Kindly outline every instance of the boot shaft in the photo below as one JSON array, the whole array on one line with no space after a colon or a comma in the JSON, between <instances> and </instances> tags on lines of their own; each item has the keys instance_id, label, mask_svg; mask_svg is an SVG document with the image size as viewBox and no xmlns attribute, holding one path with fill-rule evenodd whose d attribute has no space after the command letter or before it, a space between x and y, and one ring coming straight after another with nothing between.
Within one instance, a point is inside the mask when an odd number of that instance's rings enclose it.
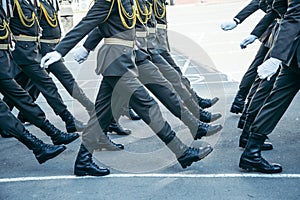
<instances>
[{"instance_id":1,"label":"boot shaft","mask_svg":"<svg viewBox=\"0 0 300 200\"><path fill-rule=\"evenodd\" d=\"M29 131L25 129L25 130L19 138L16 138L25 145L28 149L32 150L34 154L36 154L40 153L45 145L42 141L35 136L30 133L29 132Z\"/></svg>"},{"instance_id":2,"label":"boot shaft","mask_svg":"<svg viewBox=\"0 0 300 200\"><path fill-rule=\"evenodd\" d=\"M255 133L251 133L248 140L247 144L245 148L245 151L243 152L243 156L246 157L250 158L256 160L254 159L259 159L261 158L261 154L262 146L267 138L267 136L263 134Z\"/></svg>"}]
</instances>

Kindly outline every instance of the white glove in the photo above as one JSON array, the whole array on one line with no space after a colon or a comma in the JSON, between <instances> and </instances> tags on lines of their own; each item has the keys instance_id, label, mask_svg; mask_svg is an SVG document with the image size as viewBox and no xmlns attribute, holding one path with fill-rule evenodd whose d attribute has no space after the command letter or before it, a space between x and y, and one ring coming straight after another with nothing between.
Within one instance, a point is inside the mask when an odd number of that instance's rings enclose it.
<instances>
[{"instance_id":1,"label":"white glove","mask_svg":"<svg viewBox=\"0 0 300 200\"><path fill-rule=\"evenodd\" d=\"M247 47L247 45L253 43L257 38L257 36L253 35L251 35L246 38L240 43L240 47L243 49Z\"/></svg>"},{"instance_id":2,"label":"white glove","mask_svg":"<svg viewBox=\"0 0 300 200\"><path fill-rule=\"evenodd\" d=\"M53 51L48 53L43 57L42 57L40 65L43 68L48 68L48 66L58 61L62 58L62 56L59 52L55 51Z\"/></svg>"},{"instance_id":3,"label":"white glove","mask_svg":"<svg viewBox=\"0 0 300 200\"><path fill-rule=\"evenodd\" d=\"M76 60L79 64L83 63L86 59L87 61L88 55L89 57L89 52L85 47L81 46L82 47L77 48L73 54L73 59Z\"/></svg>"},{"instance_id":4,"label":"white glove","mask_svg":"<svg viewBox=\"0 0 300 200\"><path fill-rule=\"evenodd\" d=\"M11 51L14 51L15 49L15 42L13 41L12 40L9 46L9 50Z\"/></svg>"},{"instance_id":5,"label":"white glove","mask_svg":"<svg viewBox=\"0 0 300 200\"><path fill-rule=\"evenodd\" d=\"M258 67L257 72L260 79L265 79L266 77L268 81L270 80L272 76L276 73L282 61L278 59L274 58L271 57L265 61L259 66Z\"/></svg>"},{"instance_id":6,"label":"white glove","mask_svg":"<svg viewBox=\"0 0 300 200\"><path fill-rule=\"evenodd\" d=\"M237 22L233 20L232 21L224 22L221 24L221 29L225 31L231 30L235 28L236 26L237 28Z\"/></svg>"}]
</instances>

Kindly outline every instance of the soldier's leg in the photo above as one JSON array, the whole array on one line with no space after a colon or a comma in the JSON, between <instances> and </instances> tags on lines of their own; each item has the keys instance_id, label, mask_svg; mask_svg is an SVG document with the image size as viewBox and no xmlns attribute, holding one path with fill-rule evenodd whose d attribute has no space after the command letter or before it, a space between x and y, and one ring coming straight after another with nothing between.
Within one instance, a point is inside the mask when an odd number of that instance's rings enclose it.
<instances>
[{"instance_id":1,"label":"soldier's leg","mask_svg":"<svg viewBox=\"0 0 300 200\"><path fill-rule=\"evenodd\" d=\"M9 110L8 106L1 100L0 101L0 128L6 131L10 134L12 135L25 145L26 145L28 149L32 150L36 158L41 165L43 163L50 159L54 158L66 149L66 147L61 145L54 145L46 144L44 143L33 135L28 132L23 125Z\"/></svg>"},{"instance_id":2,"label":"soldier's leg","mask_svg":"<svg viewBox=\"0 0 300 200\"><path fill-rule=\"evenodd\" d=\"M43 131L49 136L50 136L54 144L68 144L76 139L80 136L76 133L68 134L63 132L58 129L46 119L45 113L41 109L37 104L35 104L29 94L18 85L14 79L5 79L0 81L0 90L3 95L13 103L20 112L24 113L25 118L30 122L38 127Z\"/></svg>"},{"instance_id":3,"label":"soldier's leg","mask_svg":"<svg viewBox=\"0 0 300 200\"><path fill-rule=\"evenodd\" d=\"M251 170L256 170L265 173L279 173L282 171L282 167L277 164L271 164L263 158L261 156L262 145L267 138L267 135L271 133L285 112L300 88L299 74L293 72L290 68L283 66L276 80L273 88L271 92L258 114L253 123L251 127L251 133L248 141L245 150L241 156L239 165L242 169Z\"/></svg>"},{"instance_id":4,"label":"soldier's leg","mask_svg":"<svg viewBox=\"0 0 300 200\"><path fill-rule=\"evenodd\" d=\"M176 156L180 164L184 168L201 159L208 155L212 150L211 146L202 147L198 149L193 148L189 147L184 144L176 137L175 132L171 129L170 125L166 122L161 113L158 105L155 101L147 92L141 83L132 75L129 73L122 76L119 80L113 79L109 80L114 89L112 97L112 113L115 113L114 109L117 107L119 101L119 97L123 97L122 101L128 102L137 113L142 119L156 134L168 147ZM117 98L113 98L115 93Z\"/></svg>"},{"instance_id":5,"label":"soldier's leg","mask_svg":"<svg viewBox=\"0 0 300 200\"><path fill-rule=\"evenodd\" d=\"M273 88L269 96L266 100L264 104L259 112L252 125L251 132L259 133L267 135L271 133L281 118L300 88L300 80L298 77L299 75L295 73L287 67L282 67L276 80Z\"/></svg>"},{"instance_id":6,"label":"soldier's leg","mask_svg":"<svg viewBox=\"0 0 300 200\"><path fill-rule=\"evenodd\" d=\"M260 80L260 82L255 93L251 99L248 109L245 111L246 115L245 125L244 125L242 133L239 140L239 146L244 148L246 146L250 133L250 128L261 107L263 106L266 99L269 96L272 89L277 76L279 72L279 69L278 72L269 80L263 79L265 80ZM262 147L262 150L269 150L273 149L272 144L268 142L265 142Z\"/></svg>"},{"instance_id":7,"label":"soldier's leg","mask_svg":"<svg viewBox=\"0 0 300 200\"><path fill-rule=\"evenodd\" d=\"M256 76L257 76L257 67L261 64L262 64L269 50L264 44L262 44L259 49L253 61L247 70L243 77L239 86L239 89L235 97L231 107L230 112L235 113L242 113L244 107L245 101L245 100L254 81Z\"/></svg>"},{"instance_id":8,"label":"soldier's leg","mask_svg":"<svg viewBox=\"0 0 300 200\"><path fill-rule=\"evenodd\" d=\"M139 79L160 101L169 111L181 120L182 120L185 125L188 126L192 134L195 139L200 138L203 136L210 135L217 133L222 128L220 125L212 126L201 122L190 113L188 109L182 104L182 101L175 91L170 82L165 79L154 64L148 60L146 60L137 63L139 71Z\"/></svg>"},{"instance_id":9,"label":"soldier's leg","mask_svg":"<svg viewBox=\"0 0 300 200\"><path fill-rule=\"evenodd\" d=\"M88 98L84 92L79 86L72 74L67 68L63 62L63 60L54 63L48 67L47 72L49 72L53 74L60 82L71 96L77 100L86 108L88 112L92 112L93 109L94 111L94 103ZM41 52L42 56L46 55L49 52L54 51L55 47L58 44L52 43L43 43L42 41L41 46Z\"/></svg>"},{"instance_id":10,"label":"soldier's leg","mask_svg":"<svg viewBox=\"0 0 300 200\"><path fill-rule=\"evenodd\" d=\"M185 106L192 112L194 116L204 122L211 122L216 120L220 118L221 114L220 113L212 114L208 112L203 110L194 99L191 94L186 88L182 82L181 83L181 78L174 68L173 68L158 54L152 54L151 57L153 62L159 69L159 70L163 75L171 84L183 101Z\"/></svg>"},{"instance_id":11,"label":"soldier's leg","mask_svg":"<svg viewBox=\"0 0 300 200\"><path fill-rule=\"evenodd\" d=\"M191 86L190 82L187 77L184 76L180 68L176 63L169 51L165 50L164 52L163 50L160 54L175 70L179 73L182 82L192 95L196 102L198 102L199 106L202 108L208 108L214 105L219 99L216 97L212 99L208 99L200 97L196 92Z\"/></svg>"},{"instance_id":12,"label":"soldier's leg","mask_svg":"<svg viewBox=\"0 0 300 200\"><path fill-rule=\"evenodd\" d=\"M69 112L61 97L55 84L47 72L43 69L37 64L34 65L24 66L23 65L22 69L24 73L21 73L16 76L16 80L17 82L23 84L21 85L24 89L25 87L24 83L18 81L24 79L22 76L27 76L33 83L37 88L43 95L48 103L57 115L59 115L65 123L66 124L66 128L68 132L82 131L85 127L85 124L75 119L73 115Z\"/></svg>"},{"instance_id":13,"label":"soldier's leg","mask_svg":"<svg viewBox=\"0 0 300 200\"><path fill-rule=\"evenodd\" d=\"M87 111L91 111L94 110L94 103L88 98L84 92L79 86L75 79L71 73L64 64L63 62L59 61L50 65L47 71L52 73L60 82L71 96L77 100L85 107Z\"/></svg>"}]
</instances>

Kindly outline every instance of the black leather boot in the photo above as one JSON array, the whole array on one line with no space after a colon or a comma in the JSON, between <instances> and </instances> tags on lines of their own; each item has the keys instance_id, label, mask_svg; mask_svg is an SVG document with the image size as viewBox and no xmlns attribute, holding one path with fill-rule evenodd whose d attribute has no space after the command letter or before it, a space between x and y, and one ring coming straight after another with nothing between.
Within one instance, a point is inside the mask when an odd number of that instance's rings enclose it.
<instances>
[{"instance_id":1,"label":"black leather boot","mask_svg":"<svg viewBox=\"0 0 300 200\"><path fill-rule=\"evenodd\" d=\"M212 98L214 99L208 99L202 98L197 95L197 98L199 106L204 109L207 108L211 107L219 101L219 98L217 97Z\"/></svg>"},{"instance_id":2,"label":"black leather boot","mask_svg":"<svg viewBox=\"0 0 300 200\"><path fill-rule=\"evenodd\" d=\"M200 115L199 120L203 122L207 123L215 121L223 116L219 113L217 113L213 114L209 112L204 110L200 110L199 113L200 111Z\"/></svg>"},{"instance_id":3,"label":"black leather boot","mask_svg":"<svg viewBox=\"0 0 300 200\"><path fill-rule=\"evenodd\" d=\"M196 162L204 158L213 151L213 148L209 145L206 146L197 148L189 147L183 155L177 159L180 164L183 167L181 168L185 168L189 166L194 162Z\"/></svg>"},{"instance_id":4,"label":"black leather boot","mask_svg":"<svg viewBox=\"0 0 300 200\"><path fill-rule=\"evenodd\" d=\"M129 108L128 110L128 114L126 111L125 114L129 119L134 120L139 120L142 118L134 112L132 108Z\"/></svg>"},{"instance_id":5,"label":"black leather boot","mask_svg":"<svg viewBox=\"0 0 300 200\"><path fill-rule=\"evenodd\" d=\"M46 144L44 143L33 135L28 132L28 130L25 130L22 135L18 138L17 139L25 145L31 150L32 150L36 158L41 165L43 163L50 159L54 158L66 149L66 147L62 145L56 145Z\"/></svg>"},{"instance_id":6,"label":"black leather boot","mask_svg":"<svg viewBox=\"0 0 300 200\"><path fill-rule=\"evenodd\" d=\"M237 94L233 102L231 107L230 112L237 114L242 113L244 108L246 96L240 95L242 94Z\"/></svg>"},{"instance_id":7,"label":"black leather boot","mask_svg":"<svg viewBox=\"0 0 300 200\"><path fill-rule=\"evenodd\" d=\"M77 133L68 133L70 134L61 131L58 129L52 124L47 120L46 119L44 123L40 128L41 130L45 132L48 136L50 136L53 143L53 144L57 145L62 144L68 144L72 142L78 138L79 136L79 134Z\"/></svg>"},{"instance_id":8,"label":"black leather boot","mask_svg":"<svg viewBox=\"0 0 300 200\"><path fill-rule=\"evenodd\" d=\"M211 136L215 134L221 130L222 130L223 126L218 124L216 125L211 125L200 122L199 121L198 129L196 135L194 137L195 140L200 139L204 136Z\"/></svg>"},{"instance_id":9,"label":"black leather boot","mask_svg":"<svg viewBox=\"0 0 300 200\"><path fill-rule=\"evenodd\" d=\"M131 134L131 130L127 129L123 129L115 120L112 120L111 123L105 131L106 132L112 132L110 133L114 132L118 134L119 135L129 135Z\"/></svg>"},{"instance_id":10,"label":"black leather boot","mask_svg":"<svg viewBox=\"0 0 300 200\"><path fill-rule=\"evenodd\" d=\"M63 121L64 121L66 125L66 129L68 133L72 133L77 131L81 132L82 131L86 128L86 124L74 118L72 114L67 110L66 110L60 114L59 115Z\"/></svg>"},{"instance_id":11,"label":"black leather boot","mask_svg":"<svg viewBox=\"0 0 300 200\"><path fill-rule=\"evenodd\" d=\"M248 171L258 171L264 173L278 173L282 172L282 168L281 165L272 163L271 164L263 158L262 159L261 154L262 146L267 138L267 136L262 134L255 133L251 133L251 134L247 143L245 150L241 156L239 166L241 168Z\"/></svg>"},{"instance_id":12,"label":"black leather boot","mask_svg":"<svg viewBox=\"0 0 300 200\"><path fill-rule=\"evenodd\" d=\"M2 138L10 138L14 136L5 131L1 129L0 130L0 134Z\"/></svg>"},{"instance_id":13,"label":"black leather boot","mask_svg":"<svg viewBox=\"0 0 300 200\"><path fill-rule=\"evenodd\" d=\"M250 128L252 124L253 120L249 120L247 118L244 126L244 128L241 135L239 139L239 147L245 148L247 144L249 138L250 132ZM262 146L262 150L264 151L265 150L272 150L273 148L272 143L268 142L264 142Z\"/></svg>"},{"instance_id":14,"label":"black leather boot","mask_svg":"<svg viewBox=\"0 0 300 200\"><path fill-rule=\"evenodd\" d=\"M89 152L83 144L81 144L77 157L75 162L74 169L74 174L78 176L88 176L86 175L95 176L104 176L109 174L110 172L110 170L109 169L100 167L95 164L92 159L92 153Z\"/></svg>"}]
</instances>

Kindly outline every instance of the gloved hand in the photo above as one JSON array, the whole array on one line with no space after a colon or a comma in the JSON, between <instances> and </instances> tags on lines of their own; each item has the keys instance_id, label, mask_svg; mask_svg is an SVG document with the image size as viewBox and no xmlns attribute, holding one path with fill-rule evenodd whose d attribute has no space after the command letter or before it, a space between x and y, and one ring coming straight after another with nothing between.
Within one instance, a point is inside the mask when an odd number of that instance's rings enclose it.
<instances>
[{"instance_id":1,"label":"gloved hand","mask_svg":"<svg viewBox=\"0 0 300 200\"><path fill-rule=\"evenodd\" d=\"M247 45L253 43L257 38L257 36L253 35L251 35L246 38L240 43L240 47L243 49L247 47Z\"/></svg>"},{"instance_id":2,"label":"gloved hand","mask_svg":"<svg viewBox=\"0 0 300 200\"><path fill-rule=\"evenodd\" d=\"M265 79L266 77L268 81L270 80L272 76L276 73L282 61L278 59L274 58L271 57L265 61L259 66L258 67L257 72L260 79Z\"/></svg>"},{"instance_id":3,"label":"gloved hand","mask_svg":"<svg viewBox=\"0 0 300 200\"><path fill-rule=\"evenodd\" d=\"M43 68L48 68L48 66L58 61L62 58L62 56L59 52L55 51L53 51L48 53L43 57L42 57L40 65Z\"/></svg>"},{"instance_id":4,"label":"gloved hand","mask_svg":"<svg viewBox=\"0 0 300 200\"><path fill-rule=\"evenodd\" d=\"M89 57L89 52L85 47L81 46L82 47L77 48L73 54L73 59L76 60L79 64L83 63L86 59L87 61L88 55Z\"/></svg>"},{"instance_id":5,"label":"gloved hand","mask_svg":"<svg viewBox=\"0 0 300 200\"><path fill-rule=\"evenodd\" d=\"M231 30L235 28L237 26L237 22L235 20L231 20L233 21L223 22L221 25L221 29L225 31Z\"/></svg>"}]
</instances>

